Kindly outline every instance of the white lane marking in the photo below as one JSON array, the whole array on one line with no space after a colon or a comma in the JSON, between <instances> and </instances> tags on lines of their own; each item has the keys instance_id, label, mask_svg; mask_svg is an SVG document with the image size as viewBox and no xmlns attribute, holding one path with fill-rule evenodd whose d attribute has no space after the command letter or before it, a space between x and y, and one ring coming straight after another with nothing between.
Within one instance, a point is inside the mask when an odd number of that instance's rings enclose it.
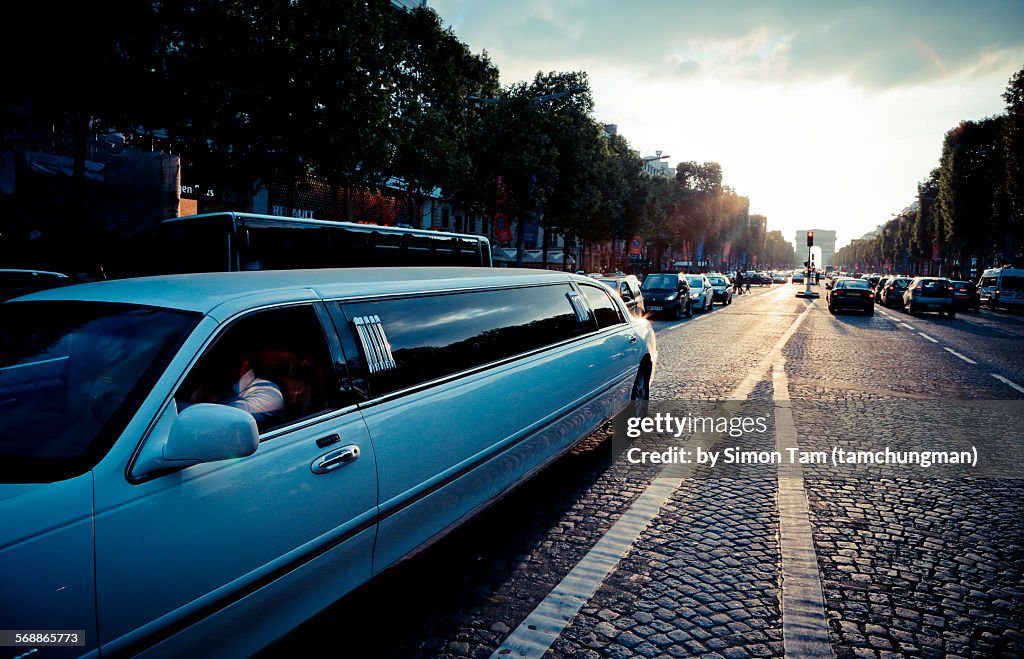
<instances>
[{"instance_id":1,"label":"white lane marking","mask_svg":"<svg viewBox=\"0 0 1024 659\"><path fill-rule=\"evenodd\" d=\"M1010 380L1004 377L997 374L992 373L991 375L998 380L1004 383L1021 393L1024 393L1024 388Z\"/></svg>"},{"instance_id":2,"label":"white lane marking","mask_svg":"<svg viewBox=\"0 0 1024 659\"><path fill-rule=\"evenodd\" d=\"M939 343L939 341L922 332L918 332L920 336L921 336L929 341L933 343Z\"/></svg>"},{"instance_id":3,"label":"white lane marking","mask_svg":"<svg viewBox=\"0 0 1024 659\"><path fill-rule=\"evenodd\" d=\"M977 362L950 348L944 347L945 350L949 352L955 356L968 363L973 365L977 365Z\"/></svg>"},{"instance_id":4,"label":"white lane marking","mask_svg":"<svg viewBox=\"0 0 1024 659\"><path fill-rule=\"evenodd\" d=\"M909 329L913 330L914 328L913 326L905 322L900 322L900 326L901 325L906 328Z\"/></svg>"},{"instance_id":5,"label":"white lane marking","mask_svg":"<svg viewBox=\"0 0 1024 659\"><path fill-rule=\"evenodd\" d=\"M779 541L781 558L781 603L783 626L784 654L788 657L832 657L824 599L813 538L802 468L797 464L778 470ZM773 365L773 397L775 401L776 451L785 455L788 448L799 448L797 432L794 422L785 371L785 358Z\"/></svg>"},{"instance_id":6,"label":"white lane marking","mask_svg":"<svg viewBox=\"0 0 1024 659\"><path fill-rule=\"evenodd\" d=\"M575 567L549 593L491 655L491 659L504 659L508 657L540 659L622 559L672 495L687 479L676 477L664 477L659 475L652 482ZM782 359L782 350L815 305L811 304L799 315L771 349L730 394L727 400L742 401L748 397L765 372L776 362Z\"/></svg>"}]
</instances>

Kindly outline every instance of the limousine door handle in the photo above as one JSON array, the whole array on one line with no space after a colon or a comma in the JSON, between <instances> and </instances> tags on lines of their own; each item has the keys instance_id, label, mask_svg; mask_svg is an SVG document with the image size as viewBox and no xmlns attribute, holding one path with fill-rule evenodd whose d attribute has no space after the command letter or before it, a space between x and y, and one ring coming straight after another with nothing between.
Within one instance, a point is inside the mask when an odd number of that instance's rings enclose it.
<instances>
[{"instance_id":1,"label":"limousine door handle","mask_svg":"<svg viewBox=\"0 0 1024 659\"><path fill-rule=\"evenodd\" d=\"M355 461L360 456L360 450L358 446L350 445L330 452L319 457L311 464L311 471L315 474L324 474L351 463Z\"/></svg>"}]
</instances>

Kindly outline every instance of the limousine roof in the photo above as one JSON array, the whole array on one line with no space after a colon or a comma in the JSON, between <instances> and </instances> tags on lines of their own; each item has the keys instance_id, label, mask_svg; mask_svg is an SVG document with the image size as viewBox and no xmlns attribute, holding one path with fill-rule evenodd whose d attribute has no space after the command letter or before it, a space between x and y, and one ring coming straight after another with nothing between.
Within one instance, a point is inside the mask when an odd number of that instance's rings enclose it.
<instances>
[{"instance_id":1,"label":"limousine roof","mask_svg":"<svg viewBox=\"0 0 1024 659\"><path fill-rule=\"evenodd\" d=\"M86 283L46 290L21 297L16 301L65 300L131 303L205 313L223 305L249 307L289 300L345 297L460 289L505 284L511 285L588 279L574 274L540 270L466 267L389 267L382 268L319 269L188 274L135 278Z\"/></svg>"}]
</instances>

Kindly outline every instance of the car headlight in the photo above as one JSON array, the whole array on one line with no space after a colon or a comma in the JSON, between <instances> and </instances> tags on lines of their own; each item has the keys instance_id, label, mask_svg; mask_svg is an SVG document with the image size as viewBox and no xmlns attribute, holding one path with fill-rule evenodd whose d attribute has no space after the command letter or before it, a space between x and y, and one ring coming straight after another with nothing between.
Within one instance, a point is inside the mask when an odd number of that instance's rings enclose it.
<instances>
[{"instance_id":1,"label":"car headlight","mask_svg":"<svg viewBox=\"0 0 1024 659\"><path fill-rule=\"evenodd\" d=\"M690 294L691 299L696 300L700 298L701 294L702 293L696 292Z\"/></svg>"},{"instance_id":2,"label":"car headlight","mask_svg":"<svg viewBox=\"0 0 1024 659\"><path fill-rule=\"evenodd\" d=\"M676 294L671 294L665 298L665 302L671 302L675 300L679 296Z\"/></svg>"}]
</instances>

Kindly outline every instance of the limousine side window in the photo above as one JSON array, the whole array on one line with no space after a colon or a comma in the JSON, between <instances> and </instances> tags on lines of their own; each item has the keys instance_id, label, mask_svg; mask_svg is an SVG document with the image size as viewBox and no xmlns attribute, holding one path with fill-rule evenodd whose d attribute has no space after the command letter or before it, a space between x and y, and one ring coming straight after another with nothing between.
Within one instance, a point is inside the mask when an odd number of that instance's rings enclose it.
<instances>
[{"instance_id":1,"label":"limousine side window","mask_svg":"<svg viewBox=\"0 0 1024 659\"><path fill-rule=\"evenodd\" d=\"M581 289L595 315L599 328L602 329L625 322L619 307L611 298L606 290L586 284L581 284Z\"/></svg>"},{"instance_id":2,"label":"limousine side window","mask_svg":"<svg viewBox=\"0 0 1024 659\"><path fill-rule=\"evenodd\" d=\"M373 395L382 395L573 338L595 329L583 310L581 318L571 302L579 296L566 284L447 294L343 304L342 309L347 322L359 339L369 362L370 384Z\"/></svg>"},{"instance_id":3,"label":"limousine side window","mask_svg":"<svg viewBox=\"0 0 1024 659\"><path fill-rule=\"evenodd\" d=\"M261 433L302 418L337 408L336 395L326 385L331 362L321 326L313 308L309 304L254 313L239 320L220 336L189 374L176 395L179 410L196 403L225 403L250 411L256 419ZM247 395L252 396L252 404L238 400Z\"/></svg>"}]
</instances>

